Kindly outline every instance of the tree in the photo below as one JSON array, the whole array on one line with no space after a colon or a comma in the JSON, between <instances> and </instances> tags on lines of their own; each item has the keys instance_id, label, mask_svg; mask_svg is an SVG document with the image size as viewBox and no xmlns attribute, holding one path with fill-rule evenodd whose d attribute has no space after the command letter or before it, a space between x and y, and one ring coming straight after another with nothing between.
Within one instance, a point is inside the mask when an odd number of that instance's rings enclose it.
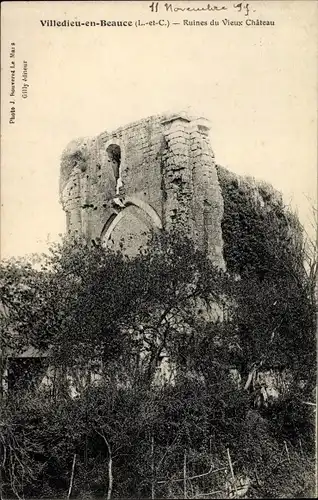
<instances>
[{"instance_id":1,"label":"tree","mask_svg":"<svg viewBox=\"0 0 318 500\"><path fill-rule=\"evenodd\" d=\"M6 463L1 471L13 493L19 496L24 488L42 495L44 490L58 495L69 490L71 478L74 495L87 489L112 497L149 495L151 491L161 495L182 494L181 482L186 474L188 485L203 493L224 489L228 481L223 472L205 475L211 466L224 469L230 451L238 477L248 477L254 492L270 491L270 478L278 469L275 493L288 490L283 478L292 485L292 476L301 476L296 463L307 464L313 432L309 423L311 416L297 407L295 397L283 398L274 406L255 408L255 395L246 390L254 368L261 370L286 366L295 371L297 381L310 382L310 376L296 359L311 361L310 349L296 343L301 339L307 344L313 329L311 287L304 273L297 233L291 251L286 237L288 226L285 221L275 226L276 215L270 212L265 222L257 221L259 234L266 230L268 245L260 273L258 267L266 238L254 243L250 268L239 257L240 267L235 268L234 253L227 272L217 269L182 233L160 234L134 259L106 250L98 245L92 248L79 241L65 241L44 258L40 270L21 263L3 263L0 267L2 312L2 342L7 354L31 348L44 351L53 370L54 393L49 405L45 395L31 387L25 394L9 395L3 402L6 412L0 432L2 443L9 449L13 440L19 445L16 457L23 464L22 468L14 466L15 483L9 480L13 468ZM173 382L157 384L157 376L163 354L167 354ZM71 397L67 381L70 374L78 381L76 397ZM29 434L38 446L31 449L25 440L23 427L33 430ZM292 466L287 475L285 464L285 441ZM236 368L244 383L238 384L231 375ZM35 471L24 484L25 469ZM308 393L299 387L298 398ZM297 433L297 442L291 439L292 432ZM269 268L270 254L277 245ZM300 460L300 438L304 454Z\"/></svg>"}]
</instances>

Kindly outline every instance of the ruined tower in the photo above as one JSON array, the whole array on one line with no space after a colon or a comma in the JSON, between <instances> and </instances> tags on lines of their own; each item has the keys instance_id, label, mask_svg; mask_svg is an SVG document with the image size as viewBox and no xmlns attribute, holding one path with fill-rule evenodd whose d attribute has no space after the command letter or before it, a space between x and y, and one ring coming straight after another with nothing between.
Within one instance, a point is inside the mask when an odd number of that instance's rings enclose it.
<instances>
[{"instance_id":1,"label":"ruined tower","mask_svg":"<svg viewBox=\"0 0 318 500\"><path fill-rule=\"evenodd\" d=\"M60 198L66 216L68 233L80 233L88 240L101 239L105 245L122 249L133 256L146 242L153 230L180 228L190 236L198 247L206 252L215 264L224 268L221 222L223 214L223 201L216 170L214 156L209 139L209 122L201 116L192 116L183 111L174 114L158 115L123 126L112 132L104 132L94 138L85 138L72 141L63 152L61 161Z\"/></svg>"}]
</instances>

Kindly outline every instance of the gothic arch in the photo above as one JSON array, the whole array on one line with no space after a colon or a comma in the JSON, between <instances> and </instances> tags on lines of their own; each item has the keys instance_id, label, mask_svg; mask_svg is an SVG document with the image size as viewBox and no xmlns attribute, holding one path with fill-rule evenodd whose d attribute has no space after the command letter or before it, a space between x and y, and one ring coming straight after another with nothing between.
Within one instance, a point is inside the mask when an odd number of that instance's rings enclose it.
<instances>
[{"instance_id":1,"label":"gothic arch","mask_svg":"<svg viewBox=\"0 0 318 500\"><path fill-rule=\"evenodd\" d=\"M101 233L101 240L106 243L109 239L111 235L115 228L125 215L125 209L130 206L134 206L138 208L147 215L152 222L155 229L162 229L162 223L160 218L155 210L147 203L141 200L136 197L132 196L133 197L126 197L122 202L124 207L117 215L113 215L109 218L104 227Z\"/></svg>"}]
</instances>

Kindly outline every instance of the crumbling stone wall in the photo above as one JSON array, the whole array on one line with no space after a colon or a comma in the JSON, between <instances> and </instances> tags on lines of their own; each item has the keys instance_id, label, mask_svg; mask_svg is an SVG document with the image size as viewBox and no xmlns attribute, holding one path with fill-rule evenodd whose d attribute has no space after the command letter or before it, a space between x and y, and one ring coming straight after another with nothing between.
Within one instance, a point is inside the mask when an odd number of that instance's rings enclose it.
<instances>
[{"instance_id":1,"label":"crumbling stone wall","mask_svg":"<svg viewBox=\"0 0 318 500\"><path fill-rule=\"evenodd\" d=\"M82 234L88 240L101 238L106 244L133 254L144 244L153 229L170 229L176 227L182 228L217 265L224 268L221 224L223 213L223 201L216 171L214 156L208 137L209 125L207 119L182 112L168 115L156 115L120 128L111 133L105 132L94 138L83 138L71 142L63 152L61 160L60 197L67 220L67 232Z\"/></svg>"}]
</instances>

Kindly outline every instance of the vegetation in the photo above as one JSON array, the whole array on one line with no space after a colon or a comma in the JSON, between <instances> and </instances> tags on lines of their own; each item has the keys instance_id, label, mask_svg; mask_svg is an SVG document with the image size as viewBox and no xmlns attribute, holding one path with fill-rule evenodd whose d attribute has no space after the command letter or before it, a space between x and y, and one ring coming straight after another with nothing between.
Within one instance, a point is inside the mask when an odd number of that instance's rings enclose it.
<instances>
[{"instance_id":1,"label":"vegetation","mask_svg":"<svg viewBox=\"0 0 318 500\"><path fill-rule=\"evenodd\" d=\"M218 169L225 202L223 226L227 272L219 270L181 234L161 234L135 258L131 259L98 246L89 247L80 241L67 241L53 248L38 270L28 262L2 262L0 269L0 289L1 377L2 381L0 427L1 498L14 497L193 498L275 498L313 496L314 468L314 334L314 294L315 262L304 265L306 255L299 223L270 189L263 186L252 187L247 181L236 184L226 171ZM28 357L11 359L31 349L42 354L37 361ZM275 381L279 396L272 397L268 386ZM162 369L167 355L169 369L164 373Z\"/></svg>"}]
</instances>

